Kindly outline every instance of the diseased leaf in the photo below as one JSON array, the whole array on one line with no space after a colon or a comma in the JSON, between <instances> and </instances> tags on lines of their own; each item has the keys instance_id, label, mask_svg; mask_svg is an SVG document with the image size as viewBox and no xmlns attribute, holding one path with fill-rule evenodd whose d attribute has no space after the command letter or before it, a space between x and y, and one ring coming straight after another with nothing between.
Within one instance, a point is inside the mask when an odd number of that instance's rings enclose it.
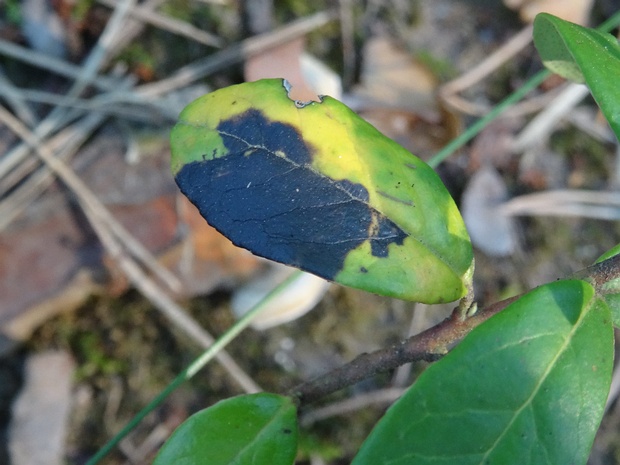
<instances>
[{"instance_id":1,"label":"diseased leaf","mask_svg":"<svg viewBox=\"0 0 620 465\"><path fill-rule=\"evenodd\" d=\"M618 76L620 76L620 47L616 38L609 34L575 24L545 13L537 15L534 24L534 39L536 47L546 67L552 71L568 79L578 82L585 82L609 123L616 136L620 139L620 93L618 89Z\"/></svg>"},{"instance_id":2,"label":"diseased leaf","mask_svg":"<svg viewBox=\"0 0 620 465\"><path fill-rule=\"evenodd\" d=\"M484 464L527 465L585 464L602 416L609 388L613 363L613 334L608 305L595 295L593 287L581 280L554 282L530 292L475 329L446 357L428 368L414 385L389 409L362 446L352 465L480 465Z\"/></svg>"},{"instance_id":3,"label":"diseased leaf","mask_svg":"<svg viewBox=\"0 0 620 465\"><path fill-rule=\"evenodd\" d=\"M292 465L297 451L297 428L296 409L290 398L267 393L260 393L229 398L195 414L179 426L159 451L153 465L243 465Z\"/></svg>"},{"instance_id":4,"label":"diseased leaf","mask_svg":"<svg viewBox=\"0 0 620 465\"><path fill-rule=\"evenodd\" d=\"M325 96L321 102L294 102L288 98L286 81L270 79L230 87L203 96L185 108L172 132L172 171L181 190L199 209L208 222L238 245L258 255L311 272L327 279L380 294L429 303L452 301L464 296L474 267L472 249L461 217L451 197L434 171L423 162L383 135L340 102Z\"/></svg>"}]
</instances>

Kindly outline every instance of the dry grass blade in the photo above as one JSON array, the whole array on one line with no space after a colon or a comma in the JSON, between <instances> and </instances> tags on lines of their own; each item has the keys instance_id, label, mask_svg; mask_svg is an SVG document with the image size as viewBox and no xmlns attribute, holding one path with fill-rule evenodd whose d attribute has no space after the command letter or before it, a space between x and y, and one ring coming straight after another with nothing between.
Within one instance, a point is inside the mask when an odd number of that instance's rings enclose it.
<instances>
[{"instance_id":1,"label":"dry grass blade","mask_svg":"<svg viewBox=\"0 0 620 465\"><path fill-rule=\"evenodd\" d=\"M0 39L0 54L58 75L73 79L77 79L82 73L82 67L40 52ZM116 89L118 85L118 80L104 76L97 76L97 78L92 80L91 84L100 89L111 91Z\"/></svg>"},{"instance_id":2,"label":"dry grass blade","mask_svg":"<svg viewBox=\"0 0 620 465\"><path fill-rule=\"evenodd\" d=\"M119 450L129 459L125 464L147 463L149 457L152 457L161 445L169 437L173 430L170 426L165 423L160 423L154 427L144 440L137 445L134 445L129 436L125 438L119 443Z\"/></svg>"},{"instance_id":3,"label":"dry grass blade","mask_svg":"<svg viewBox=\"0 0 620 465\"><path fill-rule=\"evenodd\" d=\"M22 177L30 175L33 164L28 155L33 148L49 169L62 179L65 184L74 192L93 228L109 253L115 260L134 286L183 331L202 346L207 348L214 339L167 296L132 257L136 258L171 288L176 291L180 291L180 284L175 276L160 265L152 255L121 226L61 159L54 156L43 139L83 113L83 109L57 107L31 132L8 112L2 108L0 114L8 126L26 142L6 156L0 175L4 177L13 170L18 169ZM101 36L82 67L74 69L57 60L52 63L53 68L76 78L73 86L63 98L65 102L75 101L86 87L95 82L101 82L98 72L114 53L114 47L124 40L128 40L141 29L142 25L135 22L128 24L126 19L136 2L132 0L126 0L118 3ZM11 199L12 203L4 204L15 212L35 193L40 192L50 174L39 173L26 183L27 189L19 192L20 197ZM217 356L245 391L254 392L260 389L236 364L225 352ZM104 120L103 114L92 113L87 118L88 126L91 130ZM116 96L120 95L117 91L132 85L131 81L122 86L113 83L109 88L114 90ZM75 150L87 136L72 138ZM160 0L146 2L145 7L156 7ZM38 61L39 55L27 53L33 61ZM112 95L106 94L96 104L100 104ZM25 167L19 170L20 165Z\"/></svg>"},{"instance_id":4,"label":"dry grass blade","mask_svg":"<svg viewBox=\"0 0 620 465\"><path fill-rule=\"evenodd\" d=\"M86 189L75 193L85 195L92 198L91 206L99 221L103 222L134 256L138 259L173 292L180 293L182 289L182 284L171 272L159 264L155 257L121 225L95 197L92 193ZM0 230L7 226L10 221L31 201L51 183L52 177L49 172L43 171L35 174L17 188L15 192L0 205L0 211L4 210L0 220ZM64 137L67 145L59 151L65 159L72 153L76 151L92 132L98 126L105 120L102 115L93 113L86 116L81 125L77 125L73 130L68 130L70 137ZM5 121L8 125L11 121ZM5 112L4 117L8 117Z\"/></svg>"},{"instance_id":5,"label":"dry grass blade","mask_svg":"<svg viewBox=\"0 0 620 465\"><path fill-rule=\"evenodd\" d=\"M353 14L353 6L351 0L339 0L339 10L341 33L343 60L343 77L342 79L344 88L349 88L353 83L355 76L356 57L355 52L355 24Z\"/></svg>"},{"instance_id":6,"label":"dry grass blade","mask_svg":"<svg viewBox=\"0 0 620 465\"><path fill-rule=\"evenodd\" d=\"M27 204L35 199L51 182L53 178L46 166L40 167L36 158L29 157L30 149L27 144L22 144L5 154L4 165L0 160L0 192L8 192L11 188L13 193L0 203L0 210L3 214L0 218L0 231L5 228L12 220ZM69 159L79 148L84 141L91 135L93 131L103 123L106 115L102 113L90 113L80 121L64 129L46 141L41 138L39 143L45 145L47 149L58 154L64 159ZM133 78L123 80L119 86L121 90L133 85ZM65 98L71 100L70 96Z\"/></svg>"},{"instance_id":7,"label":"dry grass blade","mask_svg":"<svg viewBox=\"0 0 620 465\"><path fill-rule=\"evenodd\" d=\"M445 84L442 89L442 96L450 96L466 89L476 84L491 74L507 61L526 47L532 40L532 36L533 26L527 26L479 64L466 73L451 81Z\"/></svg>"},{"instance_id":8,"label":"dry grass blade","mask_svg":"<svg viewBox=\"0 0 620 465\"><path fill-rule=\"evenodd\" d=\"M295 21L272 32L249 38L236 45L231 46L208 57L181 68L172 76L156 82L140 86L135 90L143 97L162 95L187 85L225 67L279 45L290 41L306 34L326 24L337 17L336 11L323 11Z\"/></svg>"},{"instance_id":9,"label":"dry grass blade","mask_svg":"<svg viewBox=\"0 0 620 465\"><path fill-rule=\"evenodd\" d=\"M172 33L189 38L197 42L210 46L221 48L224 44L223 40L215 36L188 23L162 15L140 6L136 6L130 12L130 16L139 19ZM120 2L117 0L98 0L99 3L112 7L116 7Z\"/></svg>"},{"instance_id":10,"label":"dry grass blade","mask_svg":"<svg viewBox=\"0 0 620 465\"><path fill-rule=\"evenodd\" d=\"M0 230L4 229L21 210L38 195L50 184L53 178L46 166L40 167L36 158L29 157L30 149L28 145L23 143L19 145L5 155L4 164L0 160L0 192L13 189L12 194L0 203L0 212L4 213L0 220ZM57 153L64 159L69 159L79 148L84 141L91 135L93 131L103 123L106 115L102 113L90 113L80 121L64 129L46 141L41 137L39 143L44 145L53 152ZM117 86L120 90L133 86L133 78L127 78ZM68 100L75 99L70 97L63 97ZM59 119L59 126L63 120ZM39 125L36 129L42 129ZM37 168L40 172L34 172Z\"/></svg>"},{"instance_id":11,"label":"dry grass blade","mask_svg":"<svg viewBox=\"0 0 620 465\"><path fill-rule=\"evenodd\" d=\"M460 96L459 93L476 84L491 74L531 43L532 39L532 26L527 26L476 66L464 74L442 86L439 93L440 97L451 107L460 112L474 116L483 116L491 110L489 106L471 102ZM503 113L502 117L507 118L521 116L536 112L547 105L550 99L554 98L555 94L551 92L545 95L520 102Z\"/></svg>"},{"instance_id":12,"label":"dry grass blade","mask_svg":"<svg viewBox=\"0 0 620 465\"><path fill-rule=\"evenodd\" d=\"M111 56L111 50L113 50L118 37L125 25L125 20L131 8L135 6L136 0L122 0L114 10L112 15L108 21L104 30L92 51L82 65L82 71L70 90L66 95L71 97L80 95L85 88L93 81L101 68Z\"/></svg>"},{"instance_id":13,"label":"dry grass blade","mask_svg":"<svg viewBox=\"0 0 620 465\"><path fill-rule=\"evenodd\" d=\"M98 41L80 69L75 81L66 96L70 98L79 96L82 92L95 78L113 43L114 38L121 29L129 8L135 0L125 0L114 12ZM36 138L42 140L50 134L62 127L67 121L75 118L79 113L74 110L57 107L33 130ZM28 144L23 144L8 154L0 164L0 177L4 176L12 169L24 162L29 153Z\"/></svg>"},{"instance_id":14,"label":"dry grass blade","mask_svg":"<svg viewBox=\"0 0 620 465\"><path fill-rule=\"evenodd\" d=\"M29 127L33 127L36 123L37 119L31 108L27 104L22 92L8 80L0 67L0 93L6 100L8 104L19 118L21 120Z\"/></svg>"},{"instance_id":15,"label":"dry grass blade","mask_svg":"<svg viewBox=\"0 0 620 465\"><path fill-rule=\"evenodd\" d=\"M519 196L503 204L500 208L501 213L507 215L538 215L561 216L570 216L611 220L620 219L620 192L609 192L562 189Z\"/></svg>"},{"instance_id":16,"label":"dry grass blade","mask_svg":"<svg viewBox=\"0 0 620 465\"><path fill-rule=\"evenodd\" d=\"M92 226L108 252L135 287L176 326L200 345L205 348L210 346L214 341L213 337L188 315L150 279L138 265L126 254L114 233L100 217L105 209L69 167L43 147L38 146L38 139L29 130L3 107L0 107L0 116L9 127L13 131L27 143L49 167L75 194ZM246 392L256 392L260 390L259 386L242 370L226 352L222 351L217 354L217 359Z\"/></svg>"},{"instance_id":17,"label":"dry grass blade","mask_svg":"<svg viewBox=\"0 0 620 465\"><path fill-rule=\"evenodd\" d=\"M45 91L23 89L20 94L26 101L76 109L86 112L94 112L101 113L106 116L113 116L137 122L150 123L161 121L175 121L176 113L171 111L158 102L137 101L128 92L121 92L107 93L90 99L78 98L72 98Z\"/></svg>"},{"instance_id":18,"label":"dry grass blade","mask_svg":"<svg viewBox=\"0 0 620 465\"><path fill-rule=\"evenodd\" d=\"M144 29L144 22L137 19L128 18L125 22L122 29L115 38L115 50L121 50L135 39ZM140 7L143 11L148 12L153 11L165 2L167 0L146 0L140 4ZM136 7L134 3L129 11L131 13Z\"/></svg>"},{"instance_id":19,"label":"dry grass blade","mask_svg":"<svg viewBox=\"0 0 620 465\"><path fill-rule=\"evenodd\" d=\"M8 190L13 187L11 195L0 201L0 232L4 229L32 202L53 182L54 176L48 169L41 169L33 173L26 179L22 181L26 176L38 166L38 161L33 158L29 158L26 163L21 164L20 169L13 172L14 176L7 176L0 180L0 190ZM102 115L90 114L79 122L59 133L44 144L46 150L58 157L66 159L71 157L81 146L97 127L101 125L104 119Z\"/></svg>"},{"instance_id":20,"label":"dry grass blade","mask_svg":"<svg viewBox=\"0 0 620 465\"><path fill-rule=\"evenodd\" d=\"M589 90L585 85L577 84L570 84L562 90L562 91L547 107L532 119L516 138L511 149L515 153L520 153L548 139L553 129L559 121L563 118L580 102L589 94Z\"/></svg>"},{"instance_id":21,"label":"dry grass blade","mask_svg":"<svg viewBox=\"0 0 620 465\"><path fill-rule=\"evenodd\" d=\"M133 5L133 1L126 1L115 11L97 45L88 58L77 80L65 98L70 99L80 94L87 84L92 81L108 55L115 36L122 27L124 19L128 12L129 7ZM124 242L126 248L138 258L163 282L174 292L180 292L182 286L178 279L166 269L160 265L148 250L131 236L109 213L98 201L90 204L100 221L104 222L116 236L120 240ZM10 214L4 217L4 226L22 209L26 202L42 191L52 178L43 173L33 177L31 181L25 183L20 189L16 200L10 199L9 208ZM45 121L37 128L39 134L47 134L62 124L63 119L67 118L67 110L57 107ZM25 164L22 175L24 177L30 173L31 161L26 157L29 151L27 146L22 146L10 154L7 158L15 165L20 162ZM87 118L95 124L89 124L91 130L102 122L101 116L92 115ZM74 150L79 146L74 138L72 142ZM77 139L84 141L90 132ZM40 135L34 139L41 139ZM11 169L9 164L6 169Z\"/></svg>"}]
</instances>

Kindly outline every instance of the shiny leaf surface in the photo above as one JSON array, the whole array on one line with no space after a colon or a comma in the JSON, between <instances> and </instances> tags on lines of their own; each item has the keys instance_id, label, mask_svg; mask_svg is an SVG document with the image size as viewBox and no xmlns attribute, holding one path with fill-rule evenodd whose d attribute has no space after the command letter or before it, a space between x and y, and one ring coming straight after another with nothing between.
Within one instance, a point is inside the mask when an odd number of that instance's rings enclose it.
<instances>
[{"instance_id":1,"label":"shiny leaf surface","mask_svg":"<svg viewBox=\"0 0 620 465\"><path fill-rule=\"evenodd\" d=\"M573 280L554 282L530 292L475 329L446 357L428 368L406 394L390 408L363 445L352 465L416 465L421 464L446 465L477 464L528 465L585 464L602 415L610 384L613 359L613 334L608 306L594 294L594 289L586 282Z\"/></svg>"},{"instance_id":2,"label":"shiny leaf surface","mask_svg":"<svg viewBox=\"0 0 620 465\"><path fill-rule=\"evenodd\" d=\"M546 67L566 78L578 82L585 82L609 123L616 136L620 139L620 93L618 89L618 81L620 74L620 47L616 38L609 34L604 33L569 22L543 12L537 16L534 23L534 41L540 55Z\"/></svg>"},{"instance_id":3,"label":"shiny leaf surface","mask_svg":"<svg viewBox=\"0 0 620 465\"><path fill-rule=\"evenodd\" d=\"M385 295L430 303L453 301L463 296L470 281L473 268L473 253L463 221L451 197L434 170L378 131L337 100L323 96L321 102L295 102L289 99L287 81L269 79L230 87L205 95L185 108L172 132L172 172L181 190L199 209L208 222L238 245L266 258L297 267L336 282Z\"/></svg>"},{"instance_id":4,"label":"shiny leaf surface","mask_svg":"<svg viewBox=\"0 0 620 465\"><path fill-rule=\"evenodd\" d=\"M155 460L153 465L281 465L291 465L294 461L297 449L297 430L296 409L289 398L267 393L260 393L229 398L195 414L179 426L162 447Z\"/></svg>"}]
</instances>

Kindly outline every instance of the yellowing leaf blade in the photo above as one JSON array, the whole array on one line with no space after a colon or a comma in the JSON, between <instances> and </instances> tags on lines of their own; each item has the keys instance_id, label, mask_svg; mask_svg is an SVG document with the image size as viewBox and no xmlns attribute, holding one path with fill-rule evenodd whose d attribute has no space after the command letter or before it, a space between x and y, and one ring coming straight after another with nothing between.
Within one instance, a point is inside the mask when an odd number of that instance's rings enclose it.
<instances>
[{"instance_id":1,"label":"yellowing leaf blade","mask_svg":"<svg viewBox=\"0 0 620 465\"><path fill-rule=\"evenodd\" d=\"M464 295L471 278L473 255L465 227L452 199L434 171L399 145L387 138L337 100L325 96L321 102L301 104L288 99L286 87L281 80L263 80L222 89L199 99L185 109L172 133L172 170L178 185L211 224L237 244L259 255L306 270L330 280L385 295L431 303L456 300Z\"/></svg>"}]
</instances>

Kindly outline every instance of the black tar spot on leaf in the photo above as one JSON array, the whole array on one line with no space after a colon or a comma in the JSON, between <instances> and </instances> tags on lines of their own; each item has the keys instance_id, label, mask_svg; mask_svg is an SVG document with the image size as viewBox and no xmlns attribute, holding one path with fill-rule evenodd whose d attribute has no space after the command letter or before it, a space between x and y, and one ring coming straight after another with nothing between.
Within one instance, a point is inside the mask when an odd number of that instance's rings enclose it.
<instances>
[{"instance_id":1,"label":"black tar spot on leaf","mask_svg":"<svg viewBox=\"0 0 620 465\"><path fill-rule=\"evenodd\" d=\"M345 180L334 180L315 171L311 166L313 149L306 144L298 131L291 125L267 119L260 111L250 110L231 120L222 121L217 129L228 152L226 156L210 160L192 162L183 166L176 176L177 183L182 191L198 208L207 221L236 244L264 257L300 268L331 280L341 269L348 253L366 241L370 241L372 254L378 257L387 257L389 243L402 244L407 235L399 227L368 204L369 196L365 186Z\"/></svg>"}]
</instances>

